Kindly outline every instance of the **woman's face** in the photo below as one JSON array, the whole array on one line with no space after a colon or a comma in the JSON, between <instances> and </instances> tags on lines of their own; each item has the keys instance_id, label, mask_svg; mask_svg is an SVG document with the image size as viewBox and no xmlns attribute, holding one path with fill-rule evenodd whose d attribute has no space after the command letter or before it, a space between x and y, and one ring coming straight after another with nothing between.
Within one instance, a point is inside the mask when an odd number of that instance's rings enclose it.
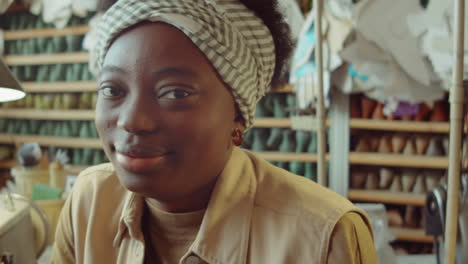
<instances>
[{"instance_id":1,"label":"woman's face","mask_svg":"<svg viewBox=\"0 0 468 264\"><path fill-rule=\"evenodd\" d=\"M116 170L121 183L129 190L166 203L184 204L184 200L188 201L206 196L211 189L229 157L232 147L231 137L233 129L241 126L236 120L235 104L231 94L203 54L184 34L175 28L163 23L143 23L124 32L112 43L106 55L101 73L98 79L99 93L96 111L96 125L106 153Z\"/></svg>"}]
</instances>

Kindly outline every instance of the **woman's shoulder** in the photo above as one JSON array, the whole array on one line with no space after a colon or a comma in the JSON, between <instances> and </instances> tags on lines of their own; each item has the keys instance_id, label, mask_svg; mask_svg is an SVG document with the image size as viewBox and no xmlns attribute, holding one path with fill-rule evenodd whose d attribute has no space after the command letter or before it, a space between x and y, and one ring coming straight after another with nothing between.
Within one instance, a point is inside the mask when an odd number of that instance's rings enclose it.
<instances>
[{"instance_id":1,"label":"woman's shoulder","mask_svg":"<svg viewBox=\"0 0 468 264\"><path fill-rule=\"evenodd\" d=\"M256 204L274 209L274 210L292 214L309 215L314 218L318 217L327 218L332 214L341 215L349 211L356 210L356 207L347 199L329 189L322 186L313 181L302 176L297 175L273 165L252 152L246 151L246 152L253 164L257 184L256 199Z\"/></svg>"},{"instance_id":2,"label":"woman's shoulder","mask_svg":"<svg viewBox=\"0 0 468 264\"><path fill-rule=\"evenodd\" d=\"M111 163L105 163L103 164L96 165L87 168L80 173L79 174L76 182L74 188L82 187L84 184L88 188L100 188L107 184L118 184L118 179L115 174L115 171Z\"/></svg>"},{"instance_id":3,"label":"woman's shoulder","mask_svg":"<svg viewBox=\"0 0 468 264\"><path fill-rule=\"evenodd\" d=\"M75 203L79 203L83 206L87 207L96 203L105 203L111 201L115 204L119 199L122 200L126 191L121 185L111 163L106 163L87 168L79 174L76 182L73 187L72 192L73 199Z\"/></svg>"}]
</instances>

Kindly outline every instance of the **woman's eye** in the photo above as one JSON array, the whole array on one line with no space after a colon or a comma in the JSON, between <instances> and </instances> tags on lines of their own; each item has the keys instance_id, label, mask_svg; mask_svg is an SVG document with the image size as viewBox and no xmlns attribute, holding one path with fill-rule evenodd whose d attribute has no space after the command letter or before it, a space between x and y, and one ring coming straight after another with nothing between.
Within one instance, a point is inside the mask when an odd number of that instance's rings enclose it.
<instances>
[{"instance_id":1,"label":"woman's eye","mask_svg":"<svg viewBox=\"0 0 468 264\"><path fill-rule=\"evenodd\" d=\"M163 93L161 96L158 97L161 99L182 99L191 95L191 93L186 91L187 90L179 89L174 89Z\"/></svg>"},{"instance_id":2,"label":"woman's eye","mask_svg":"<svg viewBox=\"0 0 468 264\"><path fill-rule=\"evenodd\" d=\"M117 97L121 95L122 95L122 91L120 89L112 87L104 87L100 89L100 93L104 96L107 97Z\"/></svg>"}]
</instances>

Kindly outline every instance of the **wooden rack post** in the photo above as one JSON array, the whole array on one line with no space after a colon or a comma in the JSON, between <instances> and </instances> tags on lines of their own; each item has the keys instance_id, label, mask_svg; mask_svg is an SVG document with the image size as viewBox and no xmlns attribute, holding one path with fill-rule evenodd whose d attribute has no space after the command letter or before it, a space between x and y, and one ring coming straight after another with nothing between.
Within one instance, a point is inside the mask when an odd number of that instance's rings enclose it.
<instances>
[{"instance_id":1,"label":"wooden rack post","mask_svg":"<svg viewBox=\"0 0 468 264\"><path fill-rule=\"evenodd\" d=\"M327 143L326 134L326 115L324 106L323 83L323 70L322 27L322 15L323 7L322 9L323 0L314 0L315 22L315 35L316 41L315 54L317 69L317 82L316 82L318 94L317 107L317 111L318 133L317 137L318 141L318 147L317 152L318 156L317 169L317 175L318 183L324 186L327 186L327 170L325 157L326 153L326 141Z\"/></svg>"},{"instance_id":2,"label":"wooden rack post","mask_svg":"<svg viewBox=\"0 0 468 264\"><path fill-rule=\"evenodd\" d=\"M464 15L465 5L464 0L457 0L454 9L455 16L454 45L453 81L450 93L450 131L449 154L448 183L448 193L446 222L445 237L445 253L444 264L450 264L455 263L457 237L459 201L460 175L461 157L463 113L464 91L463 83L464 61Z\"/></svg>"}]
</instances>

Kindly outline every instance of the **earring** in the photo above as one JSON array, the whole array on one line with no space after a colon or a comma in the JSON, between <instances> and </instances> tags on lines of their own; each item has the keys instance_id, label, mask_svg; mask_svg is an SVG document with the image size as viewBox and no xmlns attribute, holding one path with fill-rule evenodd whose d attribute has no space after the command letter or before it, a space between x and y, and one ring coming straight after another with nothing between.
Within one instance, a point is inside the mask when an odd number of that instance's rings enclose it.
<instances>
[{"instance_id":1,"label":"earring","mask_svg":"<svg viewBox=\"0 0 468 264\"><path fill-rule=\"evenodd\" d=\"M235 128L232 134L232 141L235 146L241 146L243 142L243 133L239 128Z\"/></svg>"}]
</instances>

